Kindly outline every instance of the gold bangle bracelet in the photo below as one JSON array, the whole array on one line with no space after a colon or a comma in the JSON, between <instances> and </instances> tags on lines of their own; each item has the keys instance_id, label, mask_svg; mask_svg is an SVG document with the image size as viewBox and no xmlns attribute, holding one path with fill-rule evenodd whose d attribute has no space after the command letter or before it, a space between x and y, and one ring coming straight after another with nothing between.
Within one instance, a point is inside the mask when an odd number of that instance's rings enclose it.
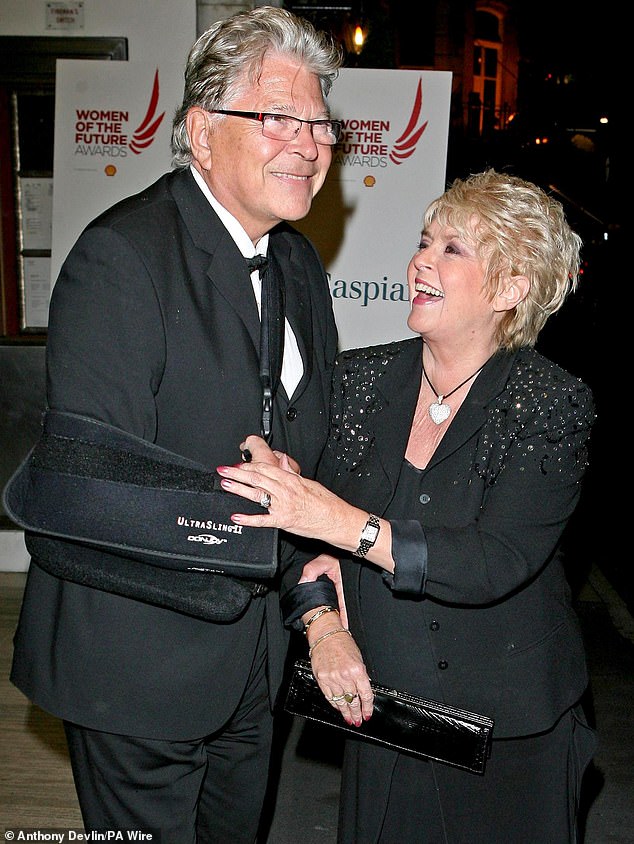
<instances>
[{"instance_id":1,"label":"gold bangle bracelet","mask_svg":"<svg viewBox=\"0 0 634 844\"><path fill-rule=\"evenodd\" d=\"M352 637L351 631L343 627L339 627L329 631L325 633L316 640L309 649L309 658L311 657L313 652L317 645L323 641L327 638L335 634L340 633L345 633Z\"/></svg>"},{"instance_id":2,"label":"gold bangle bracelet","mask_svg":"<svg viewBox=\"0 0 634 844\"><path fill-rule=\"evenodd\" d=\"M326 606L317 611L309 618L305 624L304 629L304 634L307 635L308 629L312 623L322 616L328 613L333 612L338 612L338 608L331 606Z\"/></svg>"}]
</instances>

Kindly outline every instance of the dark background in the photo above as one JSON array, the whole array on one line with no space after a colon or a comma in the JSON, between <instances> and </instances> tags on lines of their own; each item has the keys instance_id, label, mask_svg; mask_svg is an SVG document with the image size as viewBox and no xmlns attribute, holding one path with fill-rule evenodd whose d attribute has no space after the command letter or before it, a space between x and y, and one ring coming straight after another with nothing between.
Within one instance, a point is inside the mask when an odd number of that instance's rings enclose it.
<instances>
[{"instance_id":1,"label":"dark background","mask_svg":"<svg viewBox=\"0 0 634 844\"><path fill-rule=\"evenodd\" d=\"M508 0L509 18L516 29L519 53L517 114L511 130L475 137L451 126L448 141L447 182L491 166L537 182L561 201L571 226L583 237L583 267L578 287L541 333L538 349L590 385L596 398L597 418L591 445L591 460L582 500L566 534L564 545L572 586L582 586L591 565L598 563L634 612L634 580L629 563L616 550L620 531L612 515L616 510L614 450L622 462L629 445L627 432L615 426L615 373L623 386L628 382L624 337L629 328L629 291L621 279L625 266L625 242L629 232L629 119L625 70L627 25L615 0L592 4L561 0ZM370 26L367 43L360 56L349 55L348 64L369 67L412 66L405 59L418 55L431 70L434 62L434 4L408 1L390 2L373 1L360 4ZM467 0L453 0L449 5L449 28L459 41L470 4ZM548 145L535 146L534 138L542 135L548 138ZM598 124L601 116L609 118L607 124Z\"/></svg>"}]
</instances>

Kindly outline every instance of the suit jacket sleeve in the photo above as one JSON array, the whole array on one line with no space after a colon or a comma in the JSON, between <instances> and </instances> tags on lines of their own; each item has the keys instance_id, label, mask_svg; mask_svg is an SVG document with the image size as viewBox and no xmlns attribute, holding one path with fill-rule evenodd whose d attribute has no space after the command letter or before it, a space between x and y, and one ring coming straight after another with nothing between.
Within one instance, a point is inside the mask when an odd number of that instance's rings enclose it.
<instances>
[{"instance_id":1,"label":"suit jacket sleeve","mask_svg":"<svg viewBox=\"0 0 634 844\"><path fill-rule=\"evenodd\" d=\"M47 392L49 407L97 418L153 442L156 431L155 395L158 390L165 361L165 338L161 312L151 279L139 255L128 240L111 228L92 226L83 233L67 259L52 294L47 347Z\"/></svg>"}]
</instances>

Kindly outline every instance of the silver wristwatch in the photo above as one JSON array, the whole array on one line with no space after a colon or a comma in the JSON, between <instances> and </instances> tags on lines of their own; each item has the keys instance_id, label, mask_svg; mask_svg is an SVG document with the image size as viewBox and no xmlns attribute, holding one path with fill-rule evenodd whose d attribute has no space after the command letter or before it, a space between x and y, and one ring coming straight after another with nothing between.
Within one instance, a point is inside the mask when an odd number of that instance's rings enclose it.
<instances>
[{"instance_id":1,"label":"silver wristwatch","mask_svg":"<svg viewBox=\"0 0 634 844\"><path fill-rule=\"evenodd\" d=\"M380 531L380 520L375 514L368 514L368 519L360 535L357 549L354 553L355 557L364 558L376 542Z\"/></svg>"}]
</instances>

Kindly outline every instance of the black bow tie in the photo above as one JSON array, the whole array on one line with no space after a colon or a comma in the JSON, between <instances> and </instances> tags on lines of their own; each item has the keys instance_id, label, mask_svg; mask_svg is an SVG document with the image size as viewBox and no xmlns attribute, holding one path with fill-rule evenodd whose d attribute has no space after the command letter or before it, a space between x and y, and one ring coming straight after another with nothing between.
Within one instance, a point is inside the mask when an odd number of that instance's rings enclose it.
<instances>
[{"instance_id":1,"label":"black bow tie","mask_svg":"<svg viewBox=\"0 0 634 844\"><path fill-rule=\"evenodd\" d=\"M268 263L268 258L262 255L258 254L250 258L246 259L247 266L250 274L255 270L259 270L261 273L267 269Z\"/></svg>"}]
</instances>

